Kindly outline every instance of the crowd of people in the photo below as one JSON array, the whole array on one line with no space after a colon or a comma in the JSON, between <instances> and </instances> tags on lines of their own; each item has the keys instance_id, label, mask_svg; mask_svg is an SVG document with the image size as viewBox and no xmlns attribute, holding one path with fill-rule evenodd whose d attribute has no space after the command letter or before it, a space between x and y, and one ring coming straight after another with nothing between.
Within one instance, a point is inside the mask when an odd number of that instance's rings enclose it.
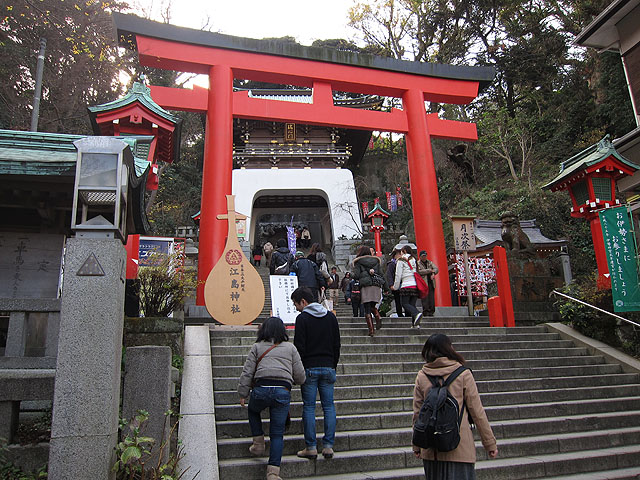
<instances>
[{"instance_id":1,"label":"crowd of people","mask_svg":"<svg viewBox=\"0 0 640 480\"><path fill-rule=\"evenodd\" d=\"M299 286L290 296L299 314L296 319L294 340L291 344L284 325L279 317L270 317L259 326L256 342L250 349L238 385L240 404L248 408L249 425L253 439L249 452L256 457L265 455L266 447L260 412L269 408L269 456L266 473L267 480L281 480L280 467L293 385L300 385L303 403L302 416L304 448L296 453L298 457L314 460L318 457L319 446L316 437L316 397L319 393L324 425L321 454L326 459L333 459L337 416L334 401L334 389L341 345L339 324L334 313L320 303L325 289L332 300L338 301L341 292L345 302L352 305L354 317L365 316L370 337L383 326L378 306L386 289L392 292L398 316L412 316L412 326L419 328L422 316L433 316L435 311L434 295L437 266L427 258L427 251L420 251L417 257L409 244L393 252L385 265L370 247L362 245L341 282L336 267L328 268L326 256L319 244L313 244L307 257L301 250L292 255L283 239L278 241L276 249L263 250L271 275L296 273ZM413 419L415 423L431 389L443 384L452 375L449 393L461 406L459 424L460 434L459 444L451 451L443 451L412 445L414 455L422 461L427 480L475 480L476 452L471 427L472 422L477 426L481 441L490 458L495 458L498 452L496 440L485 414L471 370L463 368L466 360L454 349L447 335L435 334L429 337L422 348L423 366L416 376L413 397ZM420 295L415 274L423 278L430 292L422 299L422 313L415 306Z\"/></svg>"}]
</instances>

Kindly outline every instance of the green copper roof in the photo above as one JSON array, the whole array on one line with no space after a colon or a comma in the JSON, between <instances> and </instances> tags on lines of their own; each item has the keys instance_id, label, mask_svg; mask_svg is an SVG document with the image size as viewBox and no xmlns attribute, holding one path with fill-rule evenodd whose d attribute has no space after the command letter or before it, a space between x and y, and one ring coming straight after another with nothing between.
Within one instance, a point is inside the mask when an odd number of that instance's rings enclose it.
<instances>
[{"instance_id":1,"label":"green copper roof","mask_svg":"<svg viewBox=\"0 0 640 480\"><path fill-rule=\"evenodd\" d=\"M372 210L371 209L367 215L368 217L372 215L374 212L379 211L385 215L387 216L391 215L383 209L380 205L380 203L377 203Z\"/></svg>"},{"instance_id":2,"label":"green copper roof","mask_svg":"<svg viewBox=\"0 0 640 480\"><path fill-rule=\"evenodd\" d=\"M639 170L640 166L629 161L617 152L610 140L610 136L606 135L602 140L561 163L560 172L554 179L541 188L548 189L561 181L569 178L579 172L612 156L619 161L635 170Z\"/></svg>"},{"instance_id":3,"label":"green copper roof","mask_svg":"<svg viewBox=\"0 0 640 480\"><path fill-rule=\"evenodd\" d=\"M80 135L4 130L0 130L0 174L9 175L68 175L75 176L75 169L77 158L77 151L73 142L87 136ZM148 145L153 140L153 136L128 136L126 137L116 137L129 145L134 155L136 177L141 177L149 167L150 163L143 155L148 152Z\"/></svg>"},{"instance_id":4,"label":"green copper roof","mask_svg":"<svg viewBox=\"0 0 640 480\"><path fill-rule=\"evenodd\" d=\"M152 100L150 93L150 88L139 82L134 82L132 87L122 98L100 105L88 107L89 111L94 114L102 112L116 110L137 101L154 113L170 121L175 124L179 122L179 118L173 115L169 112L165 110Z\"/></svg>"}]
</instances>

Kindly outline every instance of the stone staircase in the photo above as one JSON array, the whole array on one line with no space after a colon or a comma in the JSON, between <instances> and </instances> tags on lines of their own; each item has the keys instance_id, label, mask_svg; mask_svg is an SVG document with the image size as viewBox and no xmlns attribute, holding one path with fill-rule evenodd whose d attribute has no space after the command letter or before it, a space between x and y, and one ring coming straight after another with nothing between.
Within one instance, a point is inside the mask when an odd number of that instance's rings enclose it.
<instances>
[{"instance_id":1,"label":"stone staircase","mask_svg":"<svg viewBox=\"0 0 640 480\"><path fill-rule=\"evenodd\" d=\"M368 337L364 320L339 315L343 347L335 393L338 422L334 459L313 461L297 458L294 452L304 447L301 419L302 406L299 387L293 388L291 409L292 423L286 436L281 474L284 479L424 479L421 463L411 453L412 394L415 377L422 365L420 351L428 335L437 332L447 333L473 370L488 416L498 440L499 458L488 460L480 444L476 443L478 458L476 467L478 479L640 479L640 373L624 373L620 365L607 363L604 357L591 355L586 348L578 347L542 325L511 328L490 328L486 319L475 317L436 317L417 330L410 329L410 320L405 318L385 319L382 330L373 338ZM251 442L246 411L239 406L236 387L246 355L255 339L255 326L234 329L213 327L211 333L213 375L220 478L226 480L263 479L267 457L252 458L247 450ZM322 432L322 411L317 408L318 432ZM350 307L338 305L340 315Z\"/></svg>"}]
</instances>

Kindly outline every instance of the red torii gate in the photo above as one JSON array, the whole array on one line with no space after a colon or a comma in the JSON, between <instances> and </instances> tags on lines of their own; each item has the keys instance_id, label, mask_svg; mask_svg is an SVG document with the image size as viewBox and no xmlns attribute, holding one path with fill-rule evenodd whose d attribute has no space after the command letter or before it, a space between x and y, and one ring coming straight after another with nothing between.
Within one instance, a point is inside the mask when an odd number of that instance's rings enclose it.
<instances>
[{"instance_id":1,"label":"red torii gate","mask_svg":"<svg viewBox=\"0 0 640 480\"><path fill-rule=\"evenodd\" d=\"M462 67L401 61L385 58L297 46L290 52L281 43L240 38L167 25L129 15L113 14L121 43L137 49L141 64L151 67L209 75L210 89L196 87L192 90L152 86L153 100L166 109L206 112L206 124L201 209L198 279L202 281L198 288L197 305L204 305L204 282L223 251L227 231L226 220L217 220L217 215L226 213L226 195L232 192L233 118L289 122L401 133L405 133L416 239L420 249L425 249L441 271L447 272L447 262L431 140L437 138L476 141L477 137L476 124L438 119L437 114L426 114L424 101L467 105L477 96L480 83L486 84L493 79L493 70L485 67ZM250 98L247 91L232 92L234 78L313 88L313 104L305 104ZM332 90L402 98L403 110L394 109L390 112L369 111L334 106ZM451 306L449 289L436 289L436 304L442 306Z\"/></svg>"}]
</instances>

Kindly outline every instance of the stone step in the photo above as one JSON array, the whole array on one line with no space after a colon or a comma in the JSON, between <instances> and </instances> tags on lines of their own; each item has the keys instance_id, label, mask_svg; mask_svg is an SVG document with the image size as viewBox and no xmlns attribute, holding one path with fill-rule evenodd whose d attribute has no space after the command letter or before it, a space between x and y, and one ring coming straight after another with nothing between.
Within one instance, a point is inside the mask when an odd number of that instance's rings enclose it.
<instances>
[{"instance_id":1,"label":"stone step","mask_svg":"<svg viewBox=\"0 0 640 480\"><path fill-rule=\"evenodd\" d=\"M410 449L413 386L416 374L423 364L420 352L427 337L434 332L446 333L472 369L488 416L498 440L500 454L497 460L487 460L476 433L478 479L581 478L589 479L632 478L640 469L640 373L624 373L620 364L606 363L603 355L595 355L539 325L507 329L489 327L487 320L474 317L426 318L422 329L412 329L408 318L388 318L375 337L367 337L363 318L340 317L342 348L335 394L338 423L334 459L312 461L296 458L295 452L304 446L301 420L302 406L299 386L293 389L291 408L292 422L285 439L282 478L369 479L424 479L421 460L415 459ZM220 478L246 480L264 477L266 457L252 459L247 450L251 442L246 412L239 405L236 391L238 378L250 347L255 340L256 325L239 329L213 327L211 337ZM323 429L321 406L316 407L316 427L320 438ZM263 412L265 433L269 428L268 413Z\"/></svg>"},{"instance_id":2,"label":"stone step","mask_svg":"<svg viewBox=\"0 0 640 480\"><path fill-rule=\"evenodd\" d=\"M472 354L488 355L492 352L521 352L513 355L520 357L529 351L542 354L542 351L563 350L578 350L583 347L577 347L570 341L555 339L548 340L544 339L538 342L530 340L509 342L488 340L479 345L475 343L458 343L456 350L468 358ZM378 343L370 342L370 337L364 335L357 343L344 343L341 347L341 355L367 353L372 354L395 353L404 353L408 355L420 355L424 344L408 338L406 342L394 343ZM247 355L252 345L212 345L212 353L217 356L236 356Z\"/></svg>"},{"instance_id":3,"label":"stone step","mask_svg":"<svg viewBox=\"0 0 640 480\"><path fill-rule=\"evenodd\" d=\"M535 455L593 449L615 445L633 444L635 439L640 435L640 417L635 416L633 426L623 425L608 428L604 425L583 430L575 431L565 431L561 435L554 430L544 434L535 434L539 425L532 423L524 427L527 434L520 437L507 439L498 437L500 458L507 458L525 455ZM410 427L387 428L383 437L378 430L351 430L348 435L336 435L334 449L337 455L348 455L350 450L358 450L388 448L407 448L411 443L412 431ZM244 458L252 442L251 438L243 438L219 439L218 452L220 459ZM295 455L298 450L304 448L304 435L285 435L283 455ZM476 453L478 460L484 460L488 458L476 434ZM268 457L269 440L266 436L267 452ZM321 446L321 432L317 440Z\"/></svg>"},{"instance_id":4,"label":"stone step","mask_svg":"<svg viewBox=\"0 0 640 480\"><path fill-rule=\"evenodd\" d=\"M528 388L532 389L569 388L622 385L640 383L640 374L617 374L613 375L583 376L547 378L534 378L503 380L477 381L479 393L496 392L506 392ZM357 385L341 386L339 381L334 390L334 399L378 398L397 397L412 397L414 383L374 385ZM237 405L238 397L237 391L221 391L217 390L214 397L216 405ZM300 388L294 388L291 393L293 401L301 401Z\"/></svg>"},{"instance_id":5,"label":"stone step","mask_svg":"<svg viewBox=\"0 0 640 480\"><path fill-rule=\"evenodd\" d=\"M474 370L474 376L477 381L488 380L499 380L525 378L541 376L598 375L615 375L621 372L620 365L605 364L603 357L579 357L583 358L590 358L601 363L596 363L572 366L555 366L531 368L517 368ZM353 374L347 377L341 375L338 379L338 385L346 386L351 385L388 385L412 383L415 381L416 371L388 373L379 374L375 373L365 373ZM218 377L213 379L216 391L235 391L238 383L238 377Z\"/></svg>"},{"instance_id":6,"label":"stone step","mask_svg":"<svg viewBox=\"0 0 640 480\"><path fill-rule=\"evenodd\" d=\"M546 477L547 480L638 480L640 477L640 467L632 467L630 468L624 468L613 470L583 473L576 475L569 475Z\"/></svg>"},{"instance_id":7,"label":"stone step","mask_svg":"<svg viewBox=\"0 0 640 480\"><path fill-rule=\"evenodd\" d=\"M511 328L495 327L474 327L470 328L463 325L462 327L448 326L445 333L450 337L453 343L457 340L471 337L474 338L481 336L493 336L502 335L506 339L510 339L514 335L534 334L535 335L547 333L547 329L543 326L535 326ZM258 326L256 325L235 326L221 325L212 325L210 328L212 341L224 337L250 337L255 338ZM404 328L409 328L416 336L421 335L427 335L431 333L438 333L434 330L433 332L425 325L420 329L410 329L410 321L404 321L400 325ZM388 331L384 336L374 337L381 339L400 337L400 333ZM289 330L290 336L294 336L294 330ZM191 317L194 321L191 323L195 323L196 317ZM340 335L342 336L348 339L348 335Z\"/></svg>"},{"instance_id":8,"label":"stone step","mask_svg":"<svg viewBox=\"0 0 640 480\"><path fill-rule=\"evenodd\" d=\"M576 355L572 357L566 357L552 356L562 353L551 350L529 351L516 350L489 352L485 355L476 355L484 360L468 359L467 366L473 370L492 367L513 368L531 366L531 367L548 366L555 364L567 363L569 358L576 364L582 364L590 358L586 354L586 349L572 349L566 353ZM418 372L424 362L415 354L413 359L407 358L405 362L385 363L339 363L336 370L338 375L358 373ZM213 366L212 370L214 377L240 377L242 370L242 365L234 366Z\"/></svg>"},{"instance_id":9,"label":"stone step","mask_svg":"<svg viewBox=\"0 0 640 480\"><path fill-rule=\"evenodd\" d=\"M504 458L478 462L476 468L478 479L506 479L513 480L537 478L544 478L550 474L598 471L604 468L635 467L640 465L640 445L634 445L605 448L610 445L604 442L602 447L595 450L583 450L564 452L545 453L543 457L535 456ZM343 475L347 473L358 473L366 466L366 476L350 478L414 478L404 474L403 469L423 468L420 460L415 458L408 446L404 448L385 448L354 450L338 453L329 461L321 457L314 461L299 458L293 455L284 455L280 473L283 478L310 477L321 478L325 475ZM220 478L232 480L236 479L257 478L264 474L266 459L233 459L220 461ZM395 476L382 477L370 475L372 470L395 470ZM557 447L559 442L551 440Z\"/></svg>"},{"instance_id":10,"label":"stone step","mask_svg":"<svg viewBox=\"0 0 640 480\"><path fill-rule=\"evenodd\" d=\"M487 358L520 358L524 355L533 356L552 356L561 350L576 355L588 355L588 349L581 347L575 347L571 341L552 340L551 341L529 342L490 343L476 344L458 344L457 352L468 360ZM340 363L371 363L394 362L400 363L404 361L421 359L421 345L404 344L392 346L353 344L344 344L341 349ZM217 355L212 365L221 366L243 366L251 346L246 346L216 346L211 348Z\"/></svg>"},{"instance_id":11,"label":"stone step","mask_svg":"<svg viewBox=\"0 0 640 480\"><path fill-rule=\"evenodd\" d=\"M491 423L518 422L522 425L528 422L535 422L554 415L563 419L568 416L575 416L584 415L597 416L617 411L633 411L640 410L637 397L622 398L522 405L522 409L517 406L486 406L487 415ZM349 434L349 431L367 429L383 430L389 428L406 428L411 424L412 412L410 408L405 411L383 412L363 414L343 414L338 411L338 434ZM245 413L244 419L224 420L217 420L216 427L220 438L249 437L249 428ZM292 413L291 424L289 434L302 434L302 426L301 417ZM317 412L316 421L316 428L318 432L322 432L322 421L321 412ZM268 433L269 419L263 419L265 432Z\"/></svg>"},{"instance_id":12,"label":"stone step","mask_svg":"<svg viewBox=\"0 0 640 480\"><path fill-rule=\"evenodd\" d=\"M638 408L640 408L640 384L630 384L626 385L612 385L554 389L526 390L506 392L495 392L485 393L481 395L482 402L485 407L500 406L504 408L542 403L570 402L583 401L595 399L609 399L613 398L638 396ZM376 394L372 397L364 397L337 399L335 401L336 409L339 414L364 414L386 412L412 411L412 400L411 396L393 397L384 397ZM246 412L237 404L216 405L216 418L222 420L229 420L246 418ZM302 402L292 402L290 409L291 416L301 416L302 408ZM319 403L316 407L317 413L322 412Z\"/></svg>"},{"instance_id":13,"label":"stone step","mask_svg":"<svg viewBox=\"0 0 640 480\"><path fill-rule=\"evenodd\" d=\"M465 329L459 332L454 332L450 337L453 344L457 347L462 344L478 344L490 342L497 343L503 343L507 341L534 341L561 339L557 333L525 332L508 334L498 331L486 331L478 329L469 330ZM422 345L429 334L428 329L411 329L411 328L379 330L374 337L363 336L361 332L366 329L366 325L353 329L357 335L348 335L340 342L344 345L353 344L367 344L374 343L383 344L406 343L410 340L416 345ZM241 335L228 331L217 333L213 336L210 342L212 346L237 345L250 345L254 343L257 335L257 327L250 330L242 331ZM291 342L295 336L294 331L290 331L288 334ZM403 334L406 329L408 334Z\"/></svg>"}]
</instances>

